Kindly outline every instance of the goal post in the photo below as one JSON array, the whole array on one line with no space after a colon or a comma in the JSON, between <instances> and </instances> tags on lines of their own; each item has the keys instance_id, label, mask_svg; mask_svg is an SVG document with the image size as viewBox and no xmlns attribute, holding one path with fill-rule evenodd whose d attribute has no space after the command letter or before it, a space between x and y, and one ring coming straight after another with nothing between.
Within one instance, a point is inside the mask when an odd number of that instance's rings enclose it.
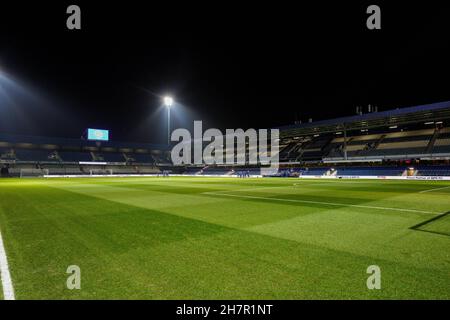
<instances>
[{"instance_id":1,"label":"goal post","mask_svg":"<svg viewBox=\"0 0 450 320\"><path fill-rule=\"evenodd\" d=\"M29 178L36 177L44 177L45 175L49 175L49 170L47 169L28 168L23 168L21 169L20 170L20 178L24 178L31 177Z\"/></svg>"}]
</instances>

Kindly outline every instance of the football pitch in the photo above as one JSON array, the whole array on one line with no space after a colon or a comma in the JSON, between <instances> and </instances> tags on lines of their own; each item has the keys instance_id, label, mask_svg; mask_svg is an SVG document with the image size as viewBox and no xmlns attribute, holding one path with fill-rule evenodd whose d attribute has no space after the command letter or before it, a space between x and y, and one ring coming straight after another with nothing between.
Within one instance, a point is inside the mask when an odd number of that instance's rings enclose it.
<instances>
[{"instance_id":1,"label":"football pitch","mask_svg":"<svg viewBox=\"0 0 450 320\"><path fill-rule=\"evenodd\" d=\"M129 178L110 177L106 178L42 179L0 179L0 227L16 299L450 299L450 213L450 182L428 181L362 180L308 180L285 178L265 178L149 177ZM381 271L381 289L367 289L368 267L376 265ZM68 267L74 265L80 268L80 289L67 289Z\"/></svg>"}]
</instances>

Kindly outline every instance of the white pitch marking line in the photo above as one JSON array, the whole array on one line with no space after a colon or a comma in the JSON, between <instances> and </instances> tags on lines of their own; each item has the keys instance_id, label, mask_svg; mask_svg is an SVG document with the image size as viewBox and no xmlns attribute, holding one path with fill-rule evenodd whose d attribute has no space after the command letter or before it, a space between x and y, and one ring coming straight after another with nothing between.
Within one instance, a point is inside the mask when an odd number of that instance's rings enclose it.
<instances>
[{"instance_id":1,"label":"white pitch marking line","mask_svg":"<svg viewBox=\"0 0 450 320\"><path fill-rule=\"evenodd\" d=\"M3 242L1 232L0 233L0 276L3 287L3 292L4 300L15 300L15 298L13 286L12 281L9 270L8 265L6 253Z\"/></svg>"},{"instance_id":2,"label":"white pitch marking line","mask_svg":"<svg viewBox=\"0 0 450 320\"><path fill-rule=\"evenodd\" d=\"M213 195L233 197L242 198L257 199L278 201L291 202L303 203L316 204L320 204L334 206L342 206L359 208L372 209L384 210L405 212L418 213L435 214L433 215L441 214L435 212L418 210L412 209L394 208L388 207L368 206L362 205L356 205L340 203L325 202L304 200L290 199L276 198L255 196L241 195L236 195L220 193L209 192L205 192L204 194Z\"/></svg>"},{"instance_id":3,"label":"white pitch marking line","mask_svg":"<svg viewBox=\"0 0 450 320\"><path fill-rule=\"evenodd\" d=\"M285 188L289 188L292 186L290 185L286 185L284 186L279 186L261 187L254 187L250 188L234 189L228 190L216 191L215 193L229 192L246 191L255 191L269 189Z\"/></svg>"},{"instance_id":4,"label":"white pitch marking line","mask_svg":"<svg viewBox=\"0 0 450 320\"><path fill-rule=\"evenodd\" d=\"M431 189L421 191L418 193L424 193L431 192L444 189L450 188L450 186L445 186L447 187L443 187Z\"/></svg>"}]
</instances>

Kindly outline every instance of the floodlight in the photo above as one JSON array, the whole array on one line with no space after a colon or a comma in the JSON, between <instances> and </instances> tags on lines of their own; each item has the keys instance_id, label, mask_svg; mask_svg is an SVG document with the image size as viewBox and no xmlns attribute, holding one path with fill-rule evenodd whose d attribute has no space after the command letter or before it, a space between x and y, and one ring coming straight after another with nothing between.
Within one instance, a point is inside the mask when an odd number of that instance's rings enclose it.
<instances>
[{"instance_id":1,"label":"floodlight","mask_svg":"<svg viewBox=\"0 0 450 320\"><path fill-rule=\"evenodd\" d=\"M165 96L164 99L164 105L167 107L171 107L173 103L173 98L169 96Z\"/></svg>"}]
</instances>

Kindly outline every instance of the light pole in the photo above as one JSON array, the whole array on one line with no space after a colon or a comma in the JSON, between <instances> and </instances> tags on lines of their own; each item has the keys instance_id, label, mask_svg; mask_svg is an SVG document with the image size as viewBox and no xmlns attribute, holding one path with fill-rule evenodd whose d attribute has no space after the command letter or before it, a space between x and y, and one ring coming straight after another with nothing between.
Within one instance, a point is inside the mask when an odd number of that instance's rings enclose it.
<instances>
[{"instance_id":1,"label":"light pole","mask_svg":"<svg viewBox=\"0 0 450 320\"><path fill-rule=\"evenodd\" d=\"M167 144L170 145L170 111L173 104L173 98L169 96L165 96L164 99L164 105L166 106L168 113L167 119L168 121L167 125L168 131L168 138L167 136L168 141Z\"/></svg>"}]
</instances>

